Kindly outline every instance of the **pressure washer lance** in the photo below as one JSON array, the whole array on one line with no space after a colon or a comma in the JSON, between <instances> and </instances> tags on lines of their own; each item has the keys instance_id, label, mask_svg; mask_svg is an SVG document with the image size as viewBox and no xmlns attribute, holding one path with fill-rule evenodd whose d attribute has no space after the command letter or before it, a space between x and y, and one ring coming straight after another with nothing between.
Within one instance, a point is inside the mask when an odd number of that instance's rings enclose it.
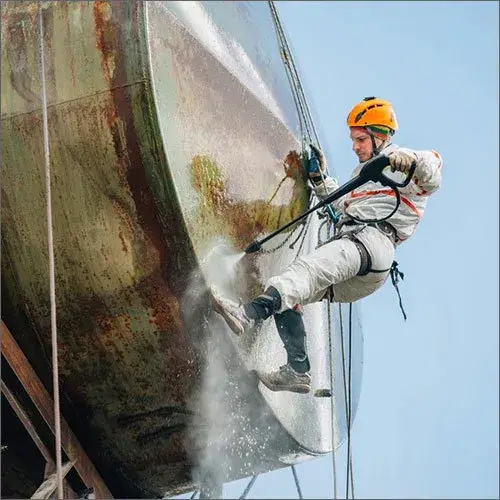
<instances>
[{"instance_id":1,"label":"pressure washer lance","mask_svg":"<svg viewBox=\"0 0 500 500\"><path fill-rule=\"evenodd\" d=\"M319 389L315 390L314 395L315 397L322 398L327 398L332 397L332 394L330 389L323 388L325 389Z\"/></svg>"},{"instance_id":2,"label":"pressure washer lance","mask_svg":"<svg viewBox=\"0 0 500 500\"><path fill-rule=\"evenodd\" d=\"M261 250L263 244L318 209L335 201L369 181L378 182L384 186L392 188L396 193L399 200L399 192L397 188L407 186L413 175L416 165L414 164L404 182L397 182L381 173L389 164L389 159L384 155L378 155L364 164L358 175L328 195L328 196L304 213L262 239L253 241L245 250L246 254L253 253Z\"/></svg>"}]
</instances>

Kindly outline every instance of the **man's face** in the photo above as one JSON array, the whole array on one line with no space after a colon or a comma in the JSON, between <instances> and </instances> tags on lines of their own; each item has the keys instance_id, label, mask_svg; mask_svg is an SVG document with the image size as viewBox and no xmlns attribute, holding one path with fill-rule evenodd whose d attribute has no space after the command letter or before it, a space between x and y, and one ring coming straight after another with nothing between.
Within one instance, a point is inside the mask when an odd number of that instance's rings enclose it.
<instances>
[{"instance_id":1,"label":"man's face","mask_svg":"<svg viewBox=\"0 0 500 500\"><path fill-rule=\"evenodd\" d=\"M360 163L368 161L373 155L373 147L371 137L368 132L364 129L359 127L352 127L351 130L350 135L353 145L352 149L358 158Z\"/></svg>"}]
</instances>

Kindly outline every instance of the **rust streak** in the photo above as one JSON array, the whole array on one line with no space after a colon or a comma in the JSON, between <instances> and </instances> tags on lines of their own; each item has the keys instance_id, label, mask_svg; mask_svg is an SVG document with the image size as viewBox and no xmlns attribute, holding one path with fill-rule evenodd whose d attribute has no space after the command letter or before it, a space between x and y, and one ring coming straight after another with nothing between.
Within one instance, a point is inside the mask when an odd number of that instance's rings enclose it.
<instances>
[{"instance_id":1,"label":"rust streak","mask_svg":"<svg viewBox=\"0 0 500 500\"><path fill-rule=\"evenodd\" d=\"M134 112L131 100L131 93L127 88L126 70L128 62L124 45L125 35L122 31L122 27L125 23L124 7L113 9L114 18L107 18L104 10L110 6L100 0L94 3L94 14L98 39L97 45L102 54L103 64L109 84L113 89L114 106L108 119L121 169L124 172L135 203L140 225L156 250L158 262L162 265L165 261L166 255L166 248L162 228L157 216L157 211L146 174L145 167L142 160L138 136L134 122ZM136 11L134 9L132 22L133 30L132 36L137 36L137 26Z\"/></svg>"},{"instance_id":2,"label":"rust streak","mask_svg":"<svg viewBox=\"0 0 500 500\"><path fill-rule=\"evenodd\" d=\"M124 238L123 233L121 230L119 233L119 237L122 243L122 248L124 252L124 253L128 253L128 249Z\"/></svg>"}]
</instances>

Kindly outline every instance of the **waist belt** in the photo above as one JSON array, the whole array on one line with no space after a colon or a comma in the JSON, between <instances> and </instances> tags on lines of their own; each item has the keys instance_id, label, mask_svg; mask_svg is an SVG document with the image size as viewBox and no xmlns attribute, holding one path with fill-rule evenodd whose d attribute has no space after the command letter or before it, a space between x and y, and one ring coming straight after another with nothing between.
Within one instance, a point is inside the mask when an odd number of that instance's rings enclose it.
<instances>
[{"instance_id":1,"label":"waist belt","mask_svg":"<svg viewBox=\"0 0 500 500\"><path fill-rule=\"evenodd\" d=\"M376 270L372 268L372 263L370 255L365 246L360 241L355 238L355 234L360 231L366 226L370 226L375 227L391 240L394 246L398 240L397 232L393 225L385 221L370 223L366 223L358 222L345 216L340 218L335 227L335 235L333 239L345 237L349 238L356 246L361 258L360 268L357 275L362 276L372 273L382 273L389 272L391 277L392 283L397 292L399 300L399 305L406 322L407 316L403 307L398 285L400 276L404 280L404 274L399 271L397 262L393 261L391 268L383 270ZM353 227L353 229L342 232L344 227ZM333 297L333 284L331 287L331 297ZM359 229L355 227L359 225Z\"/></svg>"},{"instance_id":2,"label":"waist belt","mask_svg":"<svg viewBox=\"0 0 500 500\"><path fill-rule=\"evenodd\" d=\"M335 238L348 237L356 246L361 258L361 265L357 276L363 276L372 272L381 273L389 271L391 269L377 270L373 269L371 258L365 246L356 238L356 234L366 226L370 226L375 227L387 237L388 237L394 246L396 245L397 237L396 229L389 223L385 221L369 223L361 223L349 218L341 218L339 222L336 225L336 233Z\"/></svg>"},{"instance_id":3,"label":"waist belt","mask_svg":"<svg viewBox=\"0 0 500 500\"><path fill-rule=\"evenodd\" d=\"M393 225L385 221L370 223L361 223L349 218L344 219L342 217L336 225L337 234L342 235L340 234L348 232L341 230L353 227L353 231L357 232L353 226L360 226L359 231L365 226L370 226L375 227L391 240L394 246L398 240L397 232Z\"/></svg>"}]
</instances>

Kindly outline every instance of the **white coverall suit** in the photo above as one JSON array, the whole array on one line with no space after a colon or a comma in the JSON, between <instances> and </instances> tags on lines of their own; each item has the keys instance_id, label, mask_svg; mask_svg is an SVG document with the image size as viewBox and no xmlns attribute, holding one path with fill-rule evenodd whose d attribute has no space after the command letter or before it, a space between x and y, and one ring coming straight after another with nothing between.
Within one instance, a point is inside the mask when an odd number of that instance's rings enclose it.
<instances>
[{"instance_id":1,"label":"white coverall suit","mask_svg":"<svg viewBox=\"0 0 500 500\"><path fill-rule=\"evenodd\" d=\"M364 245L371 259L371 269L384 272L369 272L365 275L358 275L361 263L361 254L354 242L345 237L328 242L311 253L295 259L281 275L272 277L266 282L266 287L274 287L281 295L281 308L276 312L280 313L297 305L302 305L320 300L326 295L329 287L333 285L334 301L339 302L353 302L369 295L381 287L388 277L394 257L395 247L412 236L423 215L429 195L439 189L441 181L441 158L436 151L416 151L390 144L380 152L386 155L395 150L401 150L415 153L417 166L412 179L406 187L400 189L401 203L397 211L387 222L393 226L397 235L395 243L379 229L373 226L366 226L359 231L352 233L356 239ZM352 192L344 196L334 203L334 208L341 217L352 215L359 219L378 219L387 216L395 206L396 198L393 190L374 182L368 182ZM321 199L339 186L334 179L327 177L324 185L315 188L316 195ZM383 174L399 182L405 181L406 175L400 172L392 172L388 168ZM353 172L352 177L357 175L363 164L359 164Z\"/></svg>"}]
</instances>

